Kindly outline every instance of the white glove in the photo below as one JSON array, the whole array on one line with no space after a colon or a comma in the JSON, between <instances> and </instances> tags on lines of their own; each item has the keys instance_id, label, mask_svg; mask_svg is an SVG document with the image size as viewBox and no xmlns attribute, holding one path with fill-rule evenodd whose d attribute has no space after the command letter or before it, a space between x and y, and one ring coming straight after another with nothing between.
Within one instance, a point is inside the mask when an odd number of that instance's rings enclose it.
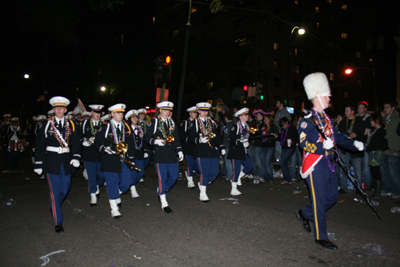
<instances>
[{"instance_id":1,"label":"white glove","mask_svg":"<svg viewBox=\"0 0 400 267\"><path fill-rule=\"evenodd\" d=\"M327 137L327 139L324 139L323 143L323 147L328 150L331 150L329 149L333 148L334 144L331 138Z\"/></svg>"},{"instance_id":2,"label":"white glove","mask_svg":"<svg viewBox=\"0 0 400 267\"><path fill-rule=\"evenodd\" d=\"M179 161L183 161L184 157L183 152L179 151L178 153Z\"/></svg>"},{"instance_id":3,"label":"white glove","mask_svg":"<svg viewBox=\"0 0 400 267\"><path fill-rule=\"evenodd\" d=\"M243 145L245 148L249 147L249 142L245 142L244 144L243 142Z\"/></svg>"},{"instance_id":4,"label":"white glove","mask_svg":"<svg viewBox=\"0 0 400 267\"><path fill-rule=\"evenodd\" d=\"M226 150L224 149L221 150L221 155L224 156L225 156L226 152Z\"/></svg>"},{"instance_id":5,"label":"white glove","mask_svg":"<svg viewBox=\"0 0 400 267\"><path fill-rule=\"evenodd\" d=\"M104 151L108 154L110 154L110 155L114 154L111 149L110 147L106 147Z\"/></svg>"},{"instance_id":6,"label":"white glove","mask_svg":"<svg viewBox=\"0 0 400 267\"><path fill-rule=\"evenodd\" d=\"M144 158L148 158L149 154L148 156L148 153L144 153Z\"/></svg>"},{"instance_id":7,"label":"white glove","mask_svg":"<svg viewBox=\"0 0 400 267\"><path fill-rule=\"evenodd\" d=\"M83 146L88 147L92 144L88 141L86 139L82 144Z\"/></svg>"},{"instance_id":8,"label":"white glove","mask_svg":"<svg viewBox=\"0 0 400 267\"><path fill-rule=\"evenodd\" d=\"M70 162L70 165L75 166L73 167L78 168L80 166L80 162L78 160L74 159L73 158Z\"/></svg>"},{"instance_id":9,"label":"white glove","mask_svg":"<svg viewBox=\"0 0 400 267\"><path fill-rule=\"evenodd\" d=\"M154 141L154 145L163 146L164 146L166 142L164 142L166 141L161 139L157 139Z\"/></svg>"},{"instance_id":10,"label":"white glove","mask_svg":"<svg viewBox=\"0 0 400 267\"><path fill-rule=\"evenodd\" d=\"M43 169L39 168L41 169L34 169L34 172L39 175L42 175L43 171Z\"/></svg>"},{"instance_id":11,"label":"white glove","mask_svg":"<svg viewBox=\"0 0 400 267\"><path fill-rule=\"evenodd\" d=\"M201 137L199 140L200 143L205 143L209 142L209 138L207 137Z\"/></svg>"},{"instance_id":12,"label":"white glove","mask_svg":"<svg viewBox=\"0 0 400 267\"><path fill-rule=\"evenodd\" d=\"M240 139L241 144L242 143L244 143L248 142L248 139L247 138L243 139Z\"/></svg>"},{"instance_id":13,"label":"white glove","mask_svg":"<svg viewBox=\"0 0 400 267\"><path fill-rule=\"evenodd\" d=\"M364 143L363 143L359 141L354 141L353 146L354 144L354 148L355 146L359 151L363 151L364 149Z\"/></svg>"}]
</instances>

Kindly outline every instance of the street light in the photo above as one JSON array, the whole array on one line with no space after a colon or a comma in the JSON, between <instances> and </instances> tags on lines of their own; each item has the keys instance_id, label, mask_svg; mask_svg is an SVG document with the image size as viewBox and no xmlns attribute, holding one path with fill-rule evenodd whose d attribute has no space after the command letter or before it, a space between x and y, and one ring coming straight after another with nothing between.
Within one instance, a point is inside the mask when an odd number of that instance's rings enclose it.
<instances>
[{"instance_id":1,"label":"street light","mask_svg":"<svg viewBox=\"0 0 400 267\"><path fill-rule=\"evenodd\" d=\"M25 79L29 79L30 75L29 77L29 74L24 74L24 77Z\"/></svg>"},{"instance_id":2,"label":"street light","mask_svg":"<svg viewBox=\"0 0 400 267\"><path fill-rule=\"evenodd\" d=\"M348 68L344 71L346 75L348 75L352 74L353 71L358 70L367 70L372 71L373 77L373 91L375 111L376 110L378 109L379 100L378 102L378 96L376 94L376 84L375 73L375 69L364 67L360 67L356 68Z\"/></svg>"},{"instance_id":3,"label":"street light","mask_svg":"<svg viewBox=\"0 0 400 267\"><path fill-rule=\"evenodd\" d=\"M106 87L103 86L99 89L103 92L106 91Z\"/></svg>"},{"instance_id":4,"label":"street light","mask_svg":"<svg viewBox=\"0 0 400 267\"><path fill-rule=\"evenodd\" d=\"M289 38L288 44L288 48L287 67L287 76L286 101L286 106L288 106L288 102L290 82L289 83L290 71L291 53L291 44L292 36L295 30L297 29L297 33L300 35L304 35L306 31L305 30L304 28L300 28L299 26L294 26L291 31Z\"/></svg>"}]
</instances>

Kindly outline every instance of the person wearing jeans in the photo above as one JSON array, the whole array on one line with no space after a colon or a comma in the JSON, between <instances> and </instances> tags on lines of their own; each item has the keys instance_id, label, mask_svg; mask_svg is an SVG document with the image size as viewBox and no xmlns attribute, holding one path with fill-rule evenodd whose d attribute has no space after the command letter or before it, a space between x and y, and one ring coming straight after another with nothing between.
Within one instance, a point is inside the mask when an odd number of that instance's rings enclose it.
<instances>
[{"instance_id":1,"label":"person wearing jeans","mask_svg":"<svg viewBox=\"0 0 400 267\"><path fill-rule=\"evenodd\" d=\"M292 177L293 170L291 173L289 170L288 164L295 151L298 140L297 130L294 126L289 124L289 120L285 117L280 119L279 123L282 128L280 139L280 143L282 147L282 151L280 164L283 173L284 179L281 183L281 185L287 184L291 184L294 177Z\"/></svg>"},{"instance_id":2,"label":"person wearing jeans","mask_svg":"<svg viewBox=\"0 0 400 267\"><path fill-rule=\"evenodd\" d=\"M263 178L267 182L273 183L273 170L271 164L271 162L275 154L275 142L279 134L279 130L273 123L273 118L270 114L264 115L264 126L261 131L261 135L265 135L266 137L261 139L263 144L262 148L263 152L262 164L265 166L265 170Z\"/></svg>"}]
</instances>

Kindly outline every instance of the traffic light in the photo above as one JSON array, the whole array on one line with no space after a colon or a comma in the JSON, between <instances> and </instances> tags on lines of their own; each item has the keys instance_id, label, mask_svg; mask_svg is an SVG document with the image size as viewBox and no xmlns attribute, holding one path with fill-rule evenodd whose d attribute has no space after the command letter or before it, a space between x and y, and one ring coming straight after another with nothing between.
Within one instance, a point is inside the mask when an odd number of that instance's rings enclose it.
<instances>
[{"instance_id":1,"label":"traffic light","mask_svg":"<svg viewBox=\"0 0 400 267\"><path fill-rule=\"evenodd\" d=\"M155 70L155 87L162 87L163 84L165 84L171 80L171 73L172 59L171 55L164 55L157 57L155 60L156 65Z\"/></svg>"},{"instance_id":2,"label":"traffic light","mask_svg":"<svg viewBox=\"0 0 400 267\"><path fill-rule=\"evenodd\" d=\"M264 100L264 96L262 94L259 98L259 100Z\"/></svg>"},{"instance_id":3,"label":"traffic light","mask_svg":"<svg viewBox=\"0 0 400 267\"><path fill-rule=\"evenodd\" d=\"M246 93L248 90L248 86L246 85L245 86L244 84L243 89Z\"/></svg>"}]
</instances>

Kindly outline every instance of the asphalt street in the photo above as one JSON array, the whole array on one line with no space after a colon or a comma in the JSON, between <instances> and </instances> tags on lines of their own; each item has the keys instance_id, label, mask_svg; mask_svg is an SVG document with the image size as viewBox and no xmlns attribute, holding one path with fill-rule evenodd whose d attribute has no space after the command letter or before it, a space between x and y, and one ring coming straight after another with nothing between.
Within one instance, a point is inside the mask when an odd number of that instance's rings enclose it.
<instances>
[{"instance_id":1,"label":"asphalt street","mask_svg":"<svg viewBox=\"0 0 400 267\"><path fill-rule=\"evenodd\" d=\"M163 213L156 196L156 179L153 164L146 171L145 181L137 186L140 198L132 199L129 193L122 195L122 218L118 220L111 217L106 188L101 186L101 196L96 207L90 207L86 181L80 169L73 178L70 192L62 207L65 232L56 234L49 208L49 195L47 182L34 174L29 156L25 153L19 163L19 173L1 172L0 177L0 266L105 266L109 267L136 266L375 266L399 266L400 213L391 213L391 207L400 206L399 199L381 199L377 208L384 218L381 222L367 205L353 201L361 196L352 193L340 194L338 203L328 212L327 225L332 241L339 246L339 251L330 251L316 245L313 235L305 232L295 214L296 210L309 203L308 191L302 182L281 186L277 184L257 184L247 181L241 190L244 196L230 197L230 183L221 177L206 188L211 203L199 202L199 190L186 188L186 181L181 178L167 196L168 201L174 212L170 214Z\"/></svg>"}]
</instances>

